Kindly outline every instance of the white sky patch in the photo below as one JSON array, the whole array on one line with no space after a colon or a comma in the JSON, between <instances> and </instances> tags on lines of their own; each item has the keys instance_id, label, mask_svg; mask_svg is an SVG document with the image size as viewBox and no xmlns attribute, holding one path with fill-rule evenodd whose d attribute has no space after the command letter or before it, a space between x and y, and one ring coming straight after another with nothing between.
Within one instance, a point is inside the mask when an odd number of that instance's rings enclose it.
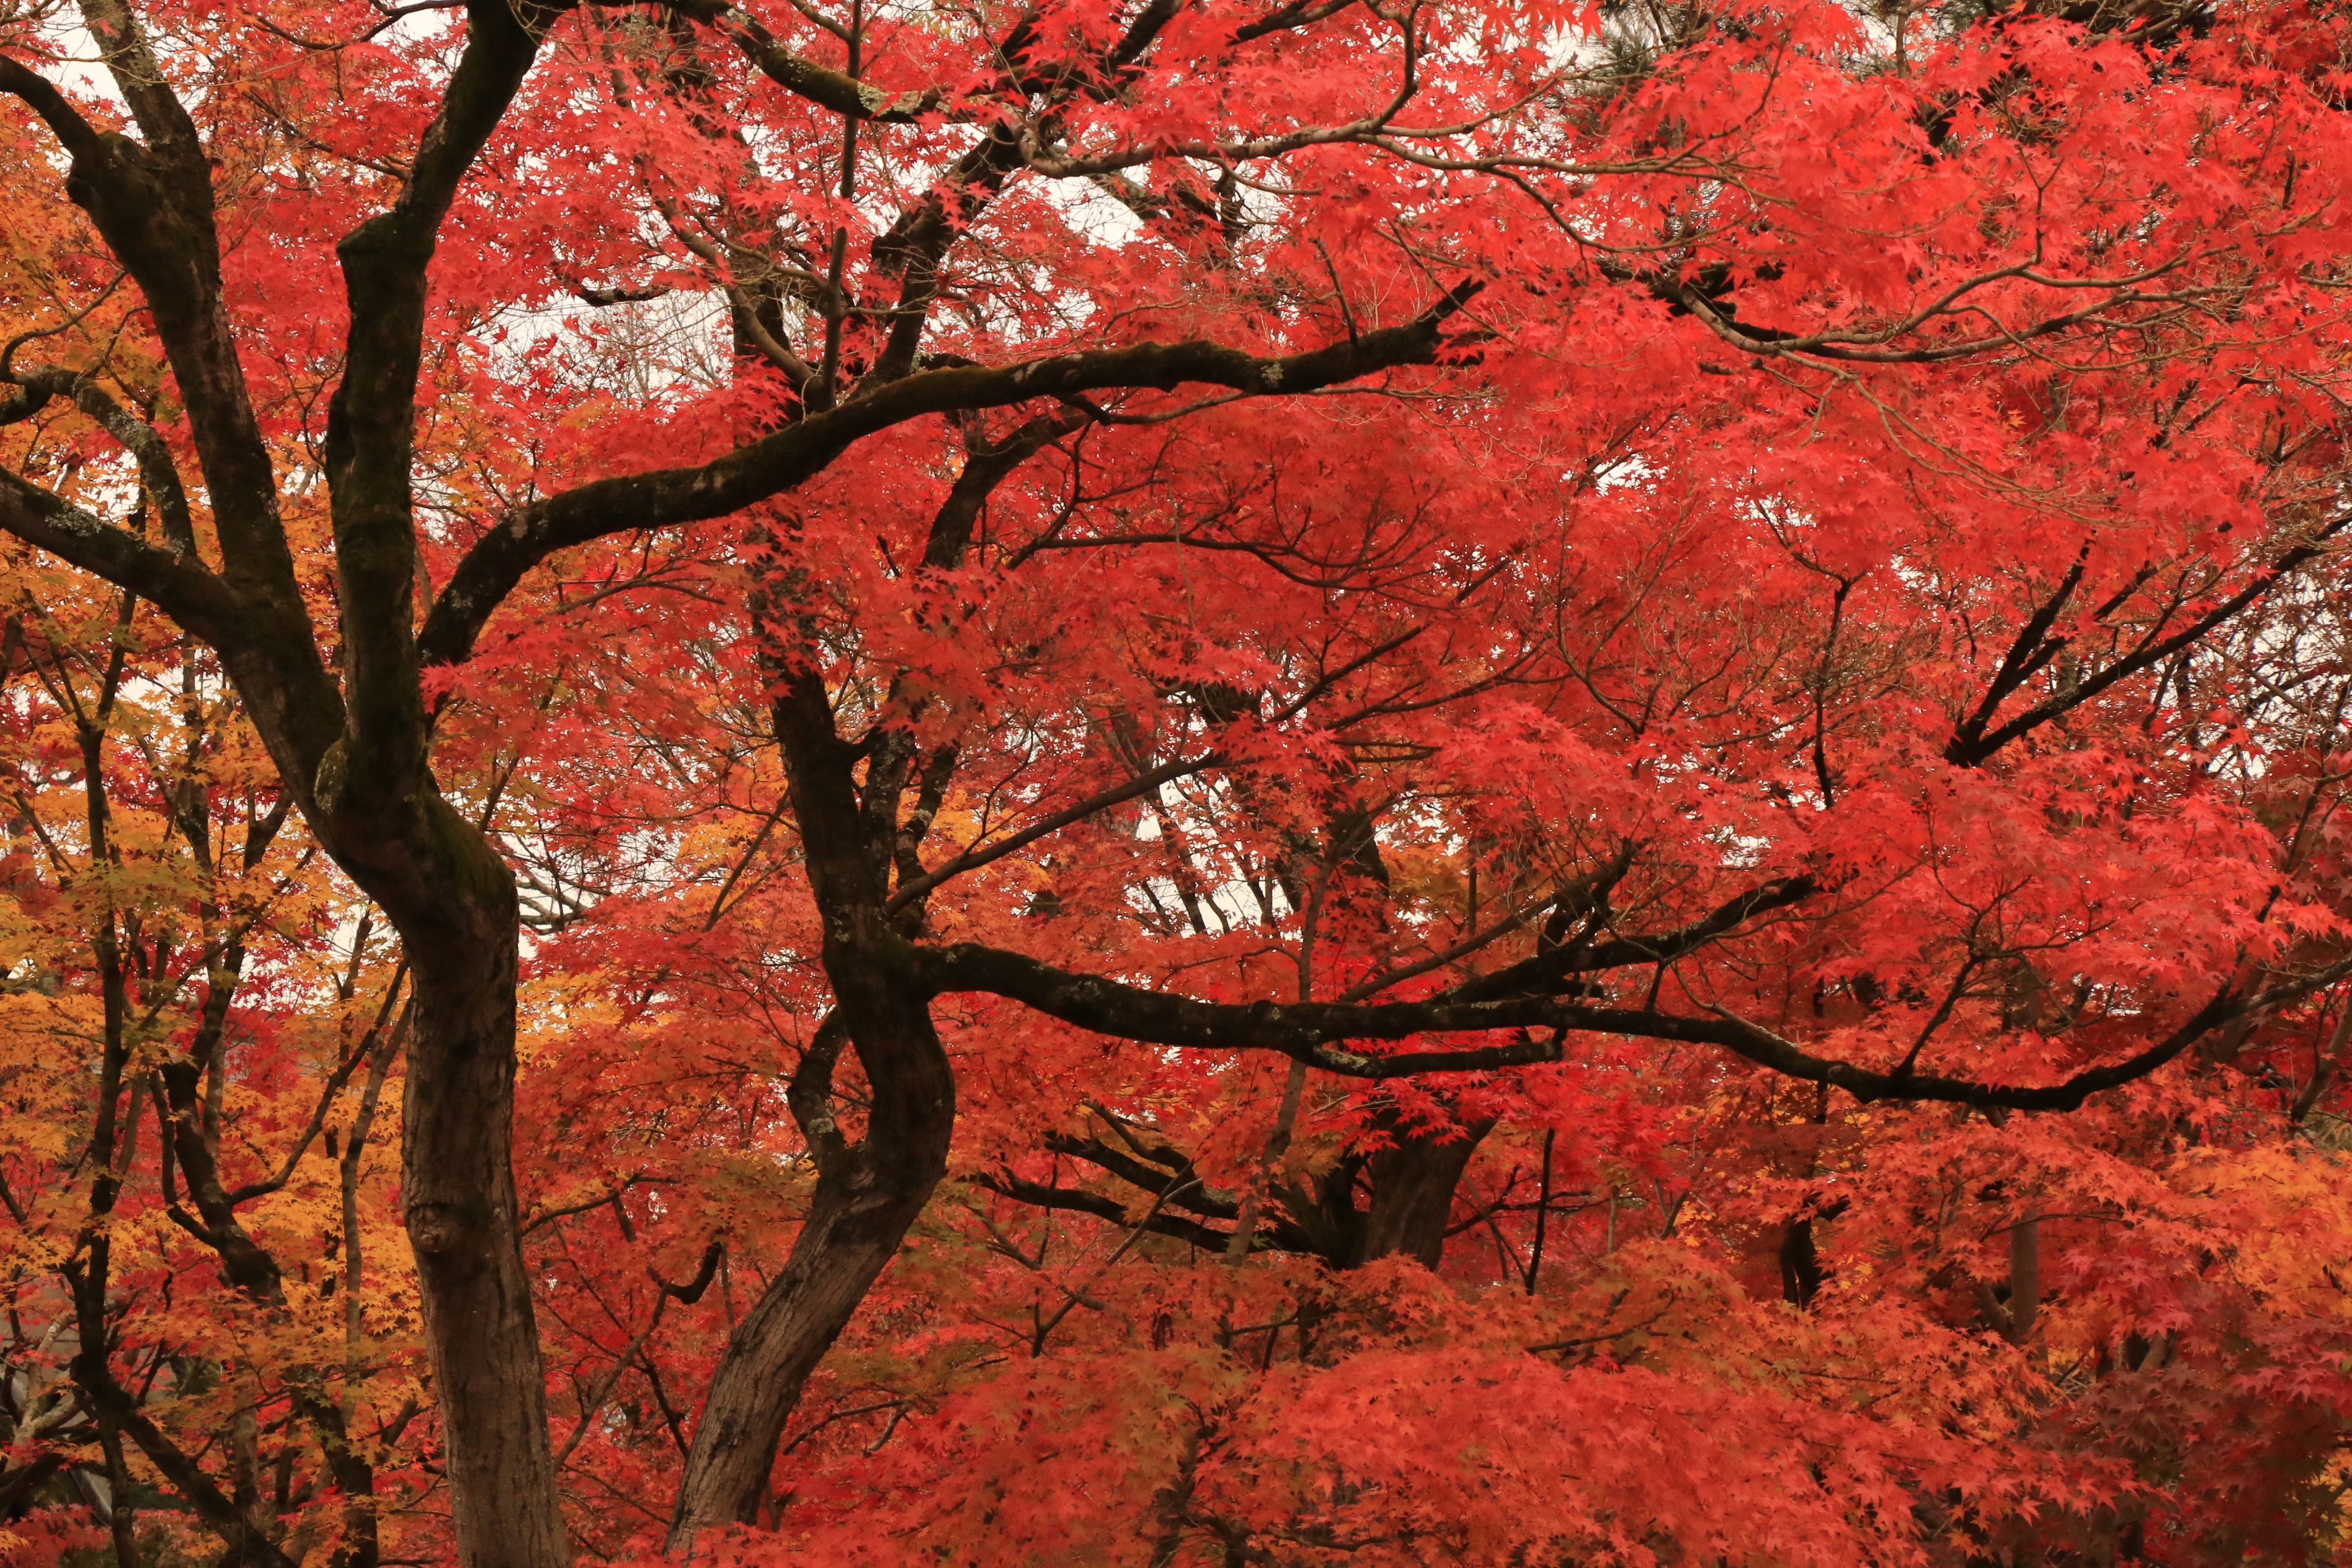
<instances>
[{"instance_id":1,"label":"white sky patch","mask_svg":"<svg viewBox=\"0 0 2352 1568\"><path fill-rule=\"evenodd\" d=\"M95 39L79 22L58 20L42 30L61 58L55 63L41 67L40 74L74 96L102 98L127 110L127 103L100 61L100 51Z\"/></svg>"}]
</instances>

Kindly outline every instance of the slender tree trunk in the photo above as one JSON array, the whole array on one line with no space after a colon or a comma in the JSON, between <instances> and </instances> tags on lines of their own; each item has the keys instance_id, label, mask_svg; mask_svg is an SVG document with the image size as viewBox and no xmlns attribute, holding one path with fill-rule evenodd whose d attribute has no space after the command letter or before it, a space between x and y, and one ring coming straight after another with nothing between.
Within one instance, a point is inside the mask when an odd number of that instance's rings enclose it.
<instances>
[{"instance_id":1,"label":"slender tree trunk","mask_svg":"<svg viewBox=\"0 0 2352 1568\"><path fill-rule=\"evenodd\" d=\"M1826 1278L1821 1263L1811 1215L1793 1220L1786 1230L1778 1254L1785 1301L1800 1308L1809 1307Z\"/></svg>"},{"instance_id":2,"label":"slender tree trunk","mask_svg":"<svg viewBox=\"0 0 2352 1568\"><path fill-rule=\"evenodd\" d=\"M2006 1336L2013 1345L2025 1346L2032 1336L2040 1305L2039 1257L2039 1216L2030 1216L2015 1224L2010 1231L2011 1269L2011 1293Z\"/></svg>"},{"instance_id":3,"label":"slender tree trunk","mask_svg":"<svg viewBox=\"0 0 2352 1568\"><path fill-rule=\"evenodd\" d=\"M785 1268L732 1334L697 1426L669 1539L671 1551L691 1552L699 1532L756 1520L784 1426L811 1373L889 1260L945 1173L955 1110L954 1076L915 972L913 944L885 910L884 895L896 811L877 808L874 831L868 832L851 772L855 753L837 738L824 685L805 669L787 676L773 710L810 882L824 924L822 958L836 1003L795 1075L788 1100L820 1173L811 1209ZM845 1045L855 1047L866 1079L868 1108L865 1137L852 1145L837 1124L831 1092L834 1065Z\"/></svg>"},{"instance_id":4,"label":"slender tree trunk","mask_svg":"<svg viewBox=\"0 0 2352 1568\"><path fill-rule=\"evenodd\" d=\"M890 1157L872 1158L860 1150L850 1169L821 1177L810 1213L784 1268L734 1331L698 1423L669 1540L669 1551L691 1552L699 1532L757 1521L786 1423L808 1379L889 1261L946 1170L944 1126L939 1137L898 1143ZM948 1067L942 1051L938 1064L943 1079Z\"/></svg>"}]
</instances>

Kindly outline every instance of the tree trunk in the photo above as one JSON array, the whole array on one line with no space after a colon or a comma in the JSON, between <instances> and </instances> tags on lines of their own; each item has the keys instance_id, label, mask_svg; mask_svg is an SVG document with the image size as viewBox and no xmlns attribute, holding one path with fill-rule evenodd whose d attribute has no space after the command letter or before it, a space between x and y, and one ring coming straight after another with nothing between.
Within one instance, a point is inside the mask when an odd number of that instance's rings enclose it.
<instances>
[{"instance_id":1,"label":"tree trunk","mask_svg":"<svg viewBox=\"0 0 2352 1568\"><path fill-rule=\"evenodd\" d=\"M320 822L330 851L383 910L403 940L413 979L414 1009L404 1086L401 1204L417 1271L424 1327L442 1426L457 1554L462 1568L561 1568L571 1561L546 1422L544 1373L521 1237L512 1152L520 914L511 871L484 835L448 806L425 782L413 796L346 815L336 810L341 785L322 778Z\"/></svg>"},{"instance_id":2,"label":"tree trunk","mask_svg":"<svg viewBox=\"0 0 2352 1568\"><path fill-rule=\"evenodd\" d=\"M520 1235L510 1138L514 1065L514 949L487 946L474 974L417 973L417 1012L405 1084L402 1203L417 1268L425 1333L446 1439L460 1563L470 1568L531 1568L569 1560L547 1432L540 1351Z\"/></svg>"},{"instance_id":3,"label":"tree trunk","mask_svg":"<svg viewBox=\"0 0 2352 1568\"><path fill-rule=\"evenodd\" d=\"M1371 1194L1347 1268L1390 1256L1409 1257L1433 1269L1438 1266L1449 1225L1454 1194L1472 1157L1496 1122L1489 1119L1454 1126L1399 1128L1392 1145L1371 1155L1368 1166Z\"/></svg>"},{"instance_id":4,"label":"tree trunk","mask_svg":"<svg viewBox=\"0 0 2352 1568\"><path fill-rule=\"evenodd\" d=\"M877 1154L869 1146L849 1156L846 1168L821 1175L811 1210L785 1266L732 1335L697 1426L667 1546L674 1552L692 1552L698 1532L757 1521L786 1423L808 1379L887 1264L943 1174L951 1101L943 1098L939 1135L901 1142ZM940 1051L937 1067L944 1083L948 1061Z\"/></svg>"},{"instance_id":5,"label":"tree trunk","mask_svg":"<svg viewBox=\"0 0 2352 1568\"><path fill-rule=\"evenodd\" d=\"M929 994L918 982L912 943L884 909L895 809L877 809L870 832L851 774L855 753L837 738L824 685L804 668L787 676L772 709L812 890L824 921L823 963L836 1002L794 1076L788 1100L820 1174L810 1212L785 1267L730 1339L698 1422L668 1542L670 1551L691 1552L699 1531L756 1521L783 1429L805 1383L896 1250L945 1173L956 1105L952 1068L929 1016ZM866 1136L853 1146L839 1129L831 1095L834 1064L845 1043L855 1047L868 1085Z\"/></svg>"},{"instance_id":6,"label":"tree trunk","mask_svg":"<svg viewBox=\"0 0 2352 1568\"><path fill-rule=\"evenodd\" d=\"M1808 1215L1794 1220L1786 1229L1779 1254L1784 1301L1801 1308L1809 1307L1827 1277L1819 1258L1811 1216Z\"/></svg>"},{"instance_id":7,"label":"tree trunk","mask_svg":"<svg viewBox=\"0 0 2352 1568\"><path fill-rule=\"evenodd\" d=\"M2032 1336L2041 1300L2039 1275L2039 1216L2030 1216L2015 1224L2010 1231L2011 1269L2011 1289L2006 1336L2012 1344L2024 1347Z\"/></svg>"}]
</instances>

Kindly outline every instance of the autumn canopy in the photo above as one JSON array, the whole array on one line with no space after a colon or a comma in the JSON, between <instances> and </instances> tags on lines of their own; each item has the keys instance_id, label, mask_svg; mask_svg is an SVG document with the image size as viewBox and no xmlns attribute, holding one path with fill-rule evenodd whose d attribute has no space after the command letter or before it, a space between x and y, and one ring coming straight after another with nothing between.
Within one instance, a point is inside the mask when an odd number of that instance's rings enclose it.
<instances>
[{"instance_id":1,"label":"autumn canopy","mask_svg":"<svg viewBox=\"0 0 2352 1568\"><path fill-rule=\"evenodd\" d=\"M2322 0L0 0L0 1558L32 1564L528 1568L588 1563L1846 1568L2352 1563L2352 13Z\"/></svg>"}]
</instances>

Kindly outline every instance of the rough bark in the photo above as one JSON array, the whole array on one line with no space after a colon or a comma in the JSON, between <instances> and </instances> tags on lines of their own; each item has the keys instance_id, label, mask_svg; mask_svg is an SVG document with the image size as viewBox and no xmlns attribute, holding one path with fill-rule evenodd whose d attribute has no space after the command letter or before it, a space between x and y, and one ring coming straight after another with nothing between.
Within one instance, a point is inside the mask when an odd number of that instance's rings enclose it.
<instances>
[{"instance_id":1,"label":"rough bark","mask_svg":"<svg viewBox=\"0 0 2352 1568\"><path fill-rule=\"evenodd\" d=\"M2029 1217L2018 1222L2010 1229L2011 1286L2004 1335L2013 1344L2022 1347L2030 1342L2041 1303L2039 1228L2038 1217Z\"/></svg>"},{"instance_id":2,"label":"rough bark","mask_svg":"<svg viewBox=\"0 0 2352 1568\"><path fill-rule=\"evenodd\" d=\"M0 526L145 595L218 651L286 785L331 857L383 907L408 946L416 990L403 1183L446 1438L459 1561L469 1568L557 1568L568 1561L545 1426L538 1341L520 1252L510 1159L517 912L511 877L488 839L443 804L432 782L412 607L415 550L411 452L427 273L441 223L465 174L530 68L550 8L487 3L469 7L467 46L397 201L339 246L352 312L345 376L334 397L325 452L333 516L342 656L340 682L322 659L279 516L273 464L248 395L224 300L210 165L201 136L129 11L116 0L85 0L83 15L144 141L97 131L49 86L15 62L0 62L0 86L33 105L73 158L68 188L143 289L185 405L221 555L217 574L188 549L152 547L11 476L0 490ZM126 1414L122 1429L150 1446Z\"/></svg>"},{"instance_id":3,"label":"rough bark","mask_svg":"<svg viewBox=\"0 0 2352 1568\"><path fill-rule=\"evenodd\" d=\"M698 1422L669 1539L671 1551L691 1552L701 1531L756 1520L784 1427L806 1379L843 1329L945 1173L955 1105L952 1068L929 1015L928 996L912 975L913 947L886 910L885 897L897 823L887 814L870 822L852 778L853 751L837 737L822 682L804 671L790 677L773 709L812 887L824 922L822 959L836 1004L793 1081L790 1100L820 1173L811 1209L785 1267L731 1338ZM851 1144L836 1121L830 1090L835 1062L845 1042L855 1049L866 1075L869 1106L864 1138Z\"/></svg>"},{"instance_id":4,"label":"rough bark","mask_svg":"<svg viewBox=\"0 0 2352 1568\"><path fill-rule=\"evenodd\" d=\"M477 843L477 869L484 873L475 897L448 900L446 921L429 942L404 924L415 981L416 1005L405 1084L402 1195L409 1238L416 1259L436 1394L449 1441L448 1468L454 1497L467 1500L456 1513L460 1561L473 1568L519 1568L569 1560L548 1434L538 1339L520 1240L511 1156L517 921L511 884L489 847Z\"/></svg>"},{"instance_id":5,"label":"rough bark","mask_svg":"<svg viewBox=\"0 0 2352 1568\"><path fill-rule=\"evenodd\" d=\"M1366 1165L1371 1191L1346 1265L1351 1267L1391 1256L1411 1258L1430 1268L1437 1268L1450 1225L1454 1196L1468 1164L1496 1121L1486 1119L1461 1125L1401 1129L1391 1145L1373 1153Z\"/></svg>"},{"instance_id":6,"label":"rough bark","mask_svg":"<svg viewBox=\"0 0 2352 1568\"><path fill-rule=\"evenodd\" d=\"M667 1546L674 1552L691 1552L700 1531L757 1521L784 1427L805 1384L891 1258L944 1172L948 1114L940 1114L938 1136L920 1127L887 1139L888 1147L871 1154L861 1149L841 1168L821 1176L809 1215L786 1265L735 1331L698 1422ZM948 1111L946 1058L938 1052L940 1109Z\"/></svg>"}]
</instances>

